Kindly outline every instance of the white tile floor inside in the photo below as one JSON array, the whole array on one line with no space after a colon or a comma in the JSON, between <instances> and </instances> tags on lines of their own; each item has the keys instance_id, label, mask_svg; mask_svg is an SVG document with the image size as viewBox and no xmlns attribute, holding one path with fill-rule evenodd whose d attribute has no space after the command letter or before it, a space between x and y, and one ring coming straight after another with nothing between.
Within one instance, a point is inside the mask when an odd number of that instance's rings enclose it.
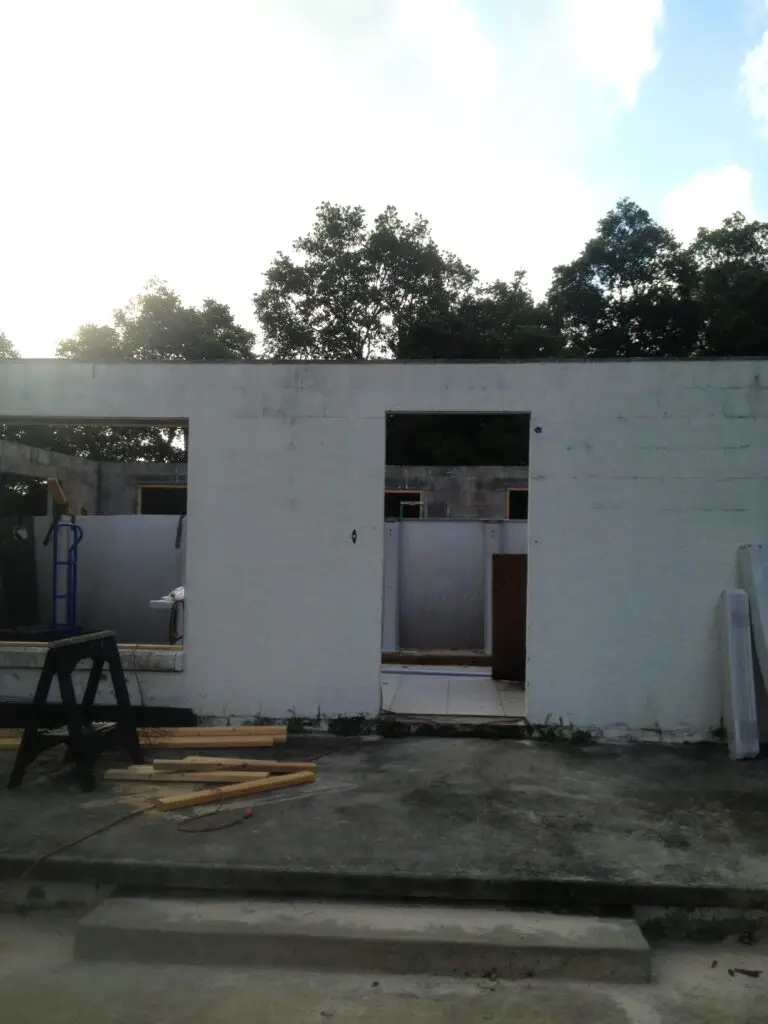
<instances>
[{"instance_id":1,"label":"white tile floor inside","mask_svg":"<svg viewBox=\"0 0 768 1024\"><path fill-rule=\"evenodd\" d=\"M523 687L512 684L494 681L488 668L455 666L410 666L384 665L381 670L381 710L392 714L431 717L482 718L486 719L519 718L525 716L525 696Z\"/></svg>"}]
</instances>

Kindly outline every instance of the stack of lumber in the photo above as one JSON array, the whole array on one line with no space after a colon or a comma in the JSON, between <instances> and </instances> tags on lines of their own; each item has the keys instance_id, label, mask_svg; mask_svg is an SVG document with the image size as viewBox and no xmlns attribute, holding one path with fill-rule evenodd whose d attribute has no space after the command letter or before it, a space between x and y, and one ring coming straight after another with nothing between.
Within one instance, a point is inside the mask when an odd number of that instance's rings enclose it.
<instances>
[{"instance_id":1,"label":"stack of lumber","mask_svg":"<svg viewBox=\"0 0 768 1024\"><path fill-rule=\"evenodd\" d=\"M142 728L138 730L141 746L157 749L225 749L269 748L278 743L285 743L287 738L287 727L283 725L266 726L188 727L150 729ZM19 729L2 729L0 733L0 750L12 751L17 749L20 742L23 730ZM63 740L67 734L65 728L51 732L60 732Z\"/></svg>"},{"instance_id":2,"label":"stack of lumber","mask_svg":"<svg viewBox=\"0 0 768 1024\"><path fill-rule=\"evenodd\" d=\"M151 783L220 783L218 786L172 796L160 797L154 800L154 807L163 810L176 810L207 803L218 802L308 783L315 781L316 765L312 762L291 762L195 756L189 756L181 760L155 759L152 765L139 765L128 768L106 770L105 779L120 782Z\"/></svg>"},{"instance_id":3,"label":"stack of lumber","mask_svg":"<svg viewBox=\"0 0 768 1024\"><path fill-rule=\"evenodd\" d=\"M287 727L283 725L265 726L188 727L149 729L139 729L139 735L142 746L153 747L157 749L199 749L218 748L231 749L272 747L275 743L284 743L287 739Z\"/></svg>"}]
</instances>

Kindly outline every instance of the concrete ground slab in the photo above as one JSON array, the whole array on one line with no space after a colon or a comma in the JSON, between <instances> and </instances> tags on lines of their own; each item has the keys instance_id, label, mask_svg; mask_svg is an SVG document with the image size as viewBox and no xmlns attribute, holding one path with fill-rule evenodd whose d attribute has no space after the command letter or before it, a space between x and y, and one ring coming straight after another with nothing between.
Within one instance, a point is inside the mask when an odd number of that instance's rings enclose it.
<instances>
[{"instance_id":1,"label":"concrete ground slab","mask_svg":"<svg viewBox=\"0 0 768 1024\"><path fill-rule=\"evenodd\" d=\"M654 949L654 983L648 986L530 980L512 983L488 979L440 978L262 968L258 969L77 962L72 959L72 923L52 924L50 916L23 919L0 915L0 1004L3 1020L13 1024L185 1024L414 1024L543 1024L586 1024L768 1024L768 958L762 945L746 948L734 942Z\"/></svg>"},{"instance_id":2,"label":"concrete ground slab","mask_svg":"<svg viewBox=\"0 0 768 1024\"><path fill-rule=\"evenodd\" d=\"M499 908L420 906L283 900L127 897L108 899L79 922L74 941L77 959L143 963L208 964L260 967L285 967L399 974L519 979L535 977L555 977L596 981L641 982L650 980L650 950L634 920L512 911Z\"/></svg>"},{"instance_id":3,"label":"concrete ground slab","mask_svg":"<svg viewBox=\"0 0 768 1024\"><path fill-rule=\"evenodd\" d=\"M528 741L463 739L348 740L300 737L280 749L279 756L291 761L321 756L315 785L252 799L253 817L231 828L193 835L178 828L196 812L167 814L151 811L111 827L110 823L147 804L150 786L101 782L96 792L83 795L71 773L50 774L50 765L37 765L17 791L0 790L0 871L8 881L32 867L34 880L80 881L155 889L167 888L356 898L481 900L586 907L614 904L768 907L768 760L730 762L723 746L664 747L654 744L579 746ZM229 803L212 823L226 822Z\"/></svg>"}]
</instances>

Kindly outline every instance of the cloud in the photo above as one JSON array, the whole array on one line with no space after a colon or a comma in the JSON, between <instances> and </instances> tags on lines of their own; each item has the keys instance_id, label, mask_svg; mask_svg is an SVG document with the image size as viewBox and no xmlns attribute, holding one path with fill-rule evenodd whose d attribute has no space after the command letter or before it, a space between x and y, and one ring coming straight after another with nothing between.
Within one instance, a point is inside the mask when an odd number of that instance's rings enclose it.
<instances>
[{"instance_id":1,"label":"cloud","mask_svg":"<svg viewBox=\"0 0 768 1024\"><path fill-rule=\"evenodd\" d=\"M661 211L662 223L674 232L679 240L686 243L692 240L700 227L714 228L720 225L725 218L738 211L751 220L757 216L752 194L753 174L741 166L729 165L714 171L698 173L688 182L670 192L662 202Z\"/></svg>"},{"instance_id":2,"label":"cloud","mask_svg":"<svg viewBox=\"0 0 768 1024\"><path fill-rule=\"evenodd\" d=\"M583 72L616 91L625 107L634 106L642 79L656 68L659 58L657 35L663 22L663 0L559 0L563 31L578 64Z\"/></svg>"},{"instance_id":3,"label":"cloud","mask_svg":"<svg viewBox=\"0 0 768 1024\"><path fill-rule=\"evenodd\" d=\"M741 86L751 115L756 122L761 132L768 135L768 31L765 31L759 44L749 51L741 67Z\"/></svg>"},{"instance_id":4,"label":"cloud","mask_svg":"<svg viewBox=\"0 0 768 1024\"><path fill-rule=\"evenodd\" d=\"M496 82L498 54L490 39L481 31L470 7L458 0L397 0L394 9L394 23L401 39L428 68L438 89L476 100L488 95Z\"/></svg>"},{"instance_id":5,"label":"cloud","mask_svg":"<svg viewBox=\"0 0 768 1024\"><path fill-rule=\"evenodd\" d=\"M113 0L31 0L0 6L0 130L3 140L0 267L0 326L26 354L47 355L82 322L105 320L153 275L165 278L190 303L211 295L230 304L241 321L253 325L251 297L272 257L310 227L314 209L322 200L363 205L373 215L392 202L405 217L419 211L431 220L437 242L477 266L484 278L509 277L522 265L539 295L546 289L552 265L575 256L599 216L615 197L600 197L580 169L580 159L633 101L641 80L654 66L662 0L513 0L494 6L473 0Z\"/></svg>"}]
</instances>

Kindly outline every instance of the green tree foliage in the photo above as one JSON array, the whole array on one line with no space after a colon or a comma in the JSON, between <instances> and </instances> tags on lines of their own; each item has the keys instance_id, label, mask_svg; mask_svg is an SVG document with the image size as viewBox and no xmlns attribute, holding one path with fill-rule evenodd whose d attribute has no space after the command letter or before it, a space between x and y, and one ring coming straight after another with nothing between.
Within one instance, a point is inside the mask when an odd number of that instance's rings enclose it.
<instances>
[{"instance_id":1,"label":"green tree foliage","mask_svg":"<svg viewBox=\"0 0 768 1024\"><path fill-rule=\"evenodd\" d=\"M107 362L131 360L194 361L253 360L255 337L253 333L237 325L228 307L211 299L205 300L200 308L184 306L177 294L160 281L151 281L143 292L124 307L115 311L113 326L88 324L80 328L74 337L58 343L57 353L59 357L86 361Z\"/></svg>"},{"instance_id":2,"label":"green tree foliage","mask_svg":"<svg viewBox=\"0 0 768 1024\"><path fill-rule=\"evenodd\" d=\"M524 272L517 272L510 283L499 281L466 294L450 309L426 309L403 329L397 348L397 358L416 360L470 360L483 361L540 359L560 355L563 349L561 338L552 325L550 312L545 305L535 303L527 287ZM387 426L387 464L434 465L523 465L528 463L528 418L496 415L482 416L420 415L390 415Z\"/></svg>"},{"instance_id":3,"label":"green tree foliage","mask_svg":"<svg viewBox=\"0 0 768 1024\"><path fill-rule=\"evenodd\" d=\"M19 355L7 335L0 330L0 358L15 359L19 358Z\"/></svg>"},{"instance_id":4,"label":"green tree foliage","mask_svg":"<svg viewBox=\"0 0 768 1024\"><path fill-rule=\"evenodd\" d=\"M695 298L696 272L690 254L680 246L671 233L655 222L644 209L624 198L599 222L597 235L589 241L578 258L569 264L556 267L548 298L554 320L573 354L594 358L630 358L634 357L683 358L696 354L699 312Z\"/></svg>"},{"instance_id":5,"label":"green tree foliage","mask_svg":"<svg viewBox=\"0 0 768 1024\"><path fill-rule=\"evenodd\" d=\"M291 256L279 252L268 269L264 288L253 297L268 358L354 360L388 357L404 360L524 360L557 357L598 358L768 357L768 224L735 214L716 229L702 229L686 248L639 206L624 198L598 224L596 233L573 262L557 267L545 303L534 301L522 271L506 281L481 284L472 268L438 247L424 217L406 221L390 206L369 225L363 208L326 203L319 207L311 231L296 242ZM142 294L114 314L112 325L86 324L57 348L59 357L100 362L120 360L254 360L254 334L236 324L228 307L212 300L188 308L163 282L153 281ZM527 434L521 422L510 418L393 416L388 433L388 461L406 463L515 463L527 459ZM185 440L177 428L136 428L8 426L0 435L97 459L175 461L186 459ZM0 333L0 358L18 357L8 338Z\"/></svg>"},{"instance_id":6,"label":"green tree foliage","mask_svg":"<svg viewBox=\"0 0 768 1024\"><path fill-rule=\"evenodd\" d=\"M363 208L323 203L318 209L312 231L294 242L295 258L280 252L267 270L265 287L254 296L255 309L262 328L266 356L281 359L360 360L396 354L399 337L412 321L426 312L443 313L453 308L472 288L477 274L454 256L440 250L432 238L428 221L418 216L410 222L404 221L393 207L387 207L368 229Z\"/></svg>"},{"instance_id":7,"label":"green tree foliage","mask_svg":"<svg viewBox=\"0 0 768 1024\"><path fill-rule=\"evenodd\" d=\"M716 229L701 229L688 251L696 269L696 293L701 327L697 354L706 357L766 357L768 353L768 223L748 220L737 212Z\"/></svg>"},{"instance_id":8,"label":"green tree foliage","mask_svg":"<svg viewBox=\"0 0 768 1024\"><path fill-rule=\"evenodd\" d=\"M518 271L510 282L497 281L466 293L450 309L428 308L422 311L402 329L396 352L399 359L470 360L482 361L543 359L562 354L563 347L561 337L553 325L550 310L545 304L536 304L528 288L523 271Z\"/></svg>"},{"instance_id":9,"label":"green tree foliage","mask_svg":"<svg viewBox=\"0 0 768 1024\"><path fill-rule=\"evenodd\" d=\"M112 325L85 324L70 338L59 343L56 354L61 358L91 362L108 362L137 360L194 361L251 360L255 358L253 333L236 324L229 308L211 299L205 300L200 308L184 306L178 295L161 282L152 280L143 292L124 307L115 311ZM119 427L80 424L51 427L43 425L6 427L7 435L28 444L102 461L186 461L186 433L176 426Z\"/></svg>"}]
</instances>

